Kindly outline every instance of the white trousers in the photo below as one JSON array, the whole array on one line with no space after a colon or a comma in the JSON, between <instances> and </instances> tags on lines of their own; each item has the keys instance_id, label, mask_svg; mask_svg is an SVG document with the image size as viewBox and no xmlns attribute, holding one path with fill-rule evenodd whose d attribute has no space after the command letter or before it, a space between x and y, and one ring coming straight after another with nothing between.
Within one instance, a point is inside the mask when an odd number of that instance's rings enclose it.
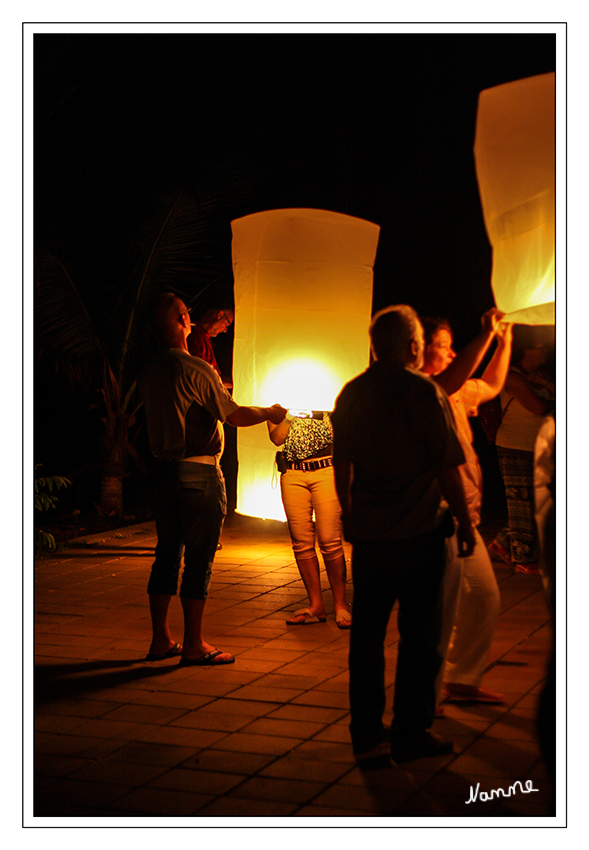
<instances>
[{"instance_id":1,"label":"white trousers","mask_svg":"<svg viewBox=\"0 0 589 850\"><path fill-rule=\"evenodd\" d=\"M443 681L480 687L484 670L488 664L492 640L499 612L500 602L499 590L487 548L479 532L475 529L475 549L469 557L459 559L455 535L447 541L447 562L441 601L443 609L442 634L438 650L444 661L436 684L439 699L441 695Z\"/></svg>"},{"instance_id":2,"label":"white trousers","mask_svg":"<svg viewBox=\"0 0 589 850\"><path fill-rule=\"evenodd\" d=\"M288 523L294 553L297 558L306 559L314 557L316 553L315 546L315 539L325 560L333 560L344 556L341 534L341 510L335 487L333 466L313 471L289 470L281 475L281 495Z\"/></svg>"}]
</instances>

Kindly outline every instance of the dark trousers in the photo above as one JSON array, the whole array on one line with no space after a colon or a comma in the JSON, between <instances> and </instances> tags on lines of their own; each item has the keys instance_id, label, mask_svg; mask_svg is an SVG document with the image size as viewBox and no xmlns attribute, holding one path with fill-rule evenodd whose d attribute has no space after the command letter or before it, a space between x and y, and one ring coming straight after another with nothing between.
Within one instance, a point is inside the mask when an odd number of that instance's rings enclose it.
<instances>
[{"instance_id":1,"label":"dark trousers","mask_svg":"<svg viewBox=\"0 0 589 850\"><path fill-rule=\"evenodd\" d=\"M437 529L430 533L406 539L374 541L354 540L352 566L354 591L349 660L351 721L350 728L353 746L356 751L368 750L382 740L382 717L385 706L385 671L384 644L388 622L395 602L399 602L398 618L399 642L391 735L412 736L430 728L433 722L436 698L435 682L442 660L436 649L440 640L441 612L438 602L445 566L445 550L443 530Z\"/></svg>"},{"instance_id":2,"label":"dark trousers","mask_svg":"<svg viewBox=\"0 0 589 850\"><path fill-rule=\"evenodd\" d=\"M177 463L157 461L152 474L154 489L154 502L158 540L147 593L176 595L181 564L183 554L185 559L179 596L192 599L205 599L208 594L213 562L227 509L225 483L220 468L212 465L188 462Z\"/></svg>"}]
</instances>

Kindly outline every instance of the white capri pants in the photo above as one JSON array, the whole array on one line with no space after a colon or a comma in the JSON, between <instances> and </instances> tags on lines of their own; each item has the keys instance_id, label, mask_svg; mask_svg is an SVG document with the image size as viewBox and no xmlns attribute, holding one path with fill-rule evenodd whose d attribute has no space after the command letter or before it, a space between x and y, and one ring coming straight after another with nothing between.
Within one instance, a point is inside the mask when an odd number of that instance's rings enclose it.
<instances>
[{"instance_id":1,"label":"white capri pants","mask_svg":"<svg viewBox=\"0 0 589 850\"><path fill-rule=\"evenodd\" d=\"M344 555L341 536L341 510L335 487L335 480L333 466L317 470L307 471L290 469L281 475L280 483L282 499L289 526L293 550L296 558L307 559L315 556L315 535L324 560L332 560ZM315 525L313 521L313 511L315 515Z\"/></svg>"}]
</instances>

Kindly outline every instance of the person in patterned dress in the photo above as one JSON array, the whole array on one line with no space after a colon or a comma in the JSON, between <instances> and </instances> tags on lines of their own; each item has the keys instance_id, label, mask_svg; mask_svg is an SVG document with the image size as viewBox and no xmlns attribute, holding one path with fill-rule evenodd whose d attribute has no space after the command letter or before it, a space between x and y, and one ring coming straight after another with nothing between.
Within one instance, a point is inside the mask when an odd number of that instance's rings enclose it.
<instances>
[{"instance_id":1,"label":"person in patterned dress","mask_svg":"<svg viewBox=\"0 0 589 850\"><path fill-rule=\"evenodd\" d=\"M288 522L295 559L309 597L309 606L296 612L286 621L288 625L302 625L326 621L326 612L321 587L320 571L316 543L322 555L333 596L336 624L340 629L350 629L351 616L346 599L346 563L341 534L340 506L335 487L332 453L333 431L328 412L321 412L315 417L303 418L289 414L278 426L268 421L269 437L275 445L284 447L278 455L282 499Z\"/></svg>"}]
</instances>

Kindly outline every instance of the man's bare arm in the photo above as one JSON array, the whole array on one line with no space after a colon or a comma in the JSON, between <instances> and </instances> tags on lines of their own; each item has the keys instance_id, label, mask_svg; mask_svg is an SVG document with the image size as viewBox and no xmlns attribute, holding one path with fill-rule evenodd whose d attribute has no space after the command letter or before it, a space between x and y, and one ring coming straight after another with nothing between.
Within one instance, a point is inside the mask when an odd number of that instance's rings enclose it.
<instances>
[{"instance_id":1,"label":"man's bare arm","mask_svg":"<svg viewBox=\"0 0 589 850\"><path fill-rule=\"evenodd\" d=\"M287 413L286 409L276 404L270 407L240 407L227 417L227 422L236 427L247 427L259 424L268 421L277 424L281 422L285 417Z\"/></svg>"}]
</instances>

